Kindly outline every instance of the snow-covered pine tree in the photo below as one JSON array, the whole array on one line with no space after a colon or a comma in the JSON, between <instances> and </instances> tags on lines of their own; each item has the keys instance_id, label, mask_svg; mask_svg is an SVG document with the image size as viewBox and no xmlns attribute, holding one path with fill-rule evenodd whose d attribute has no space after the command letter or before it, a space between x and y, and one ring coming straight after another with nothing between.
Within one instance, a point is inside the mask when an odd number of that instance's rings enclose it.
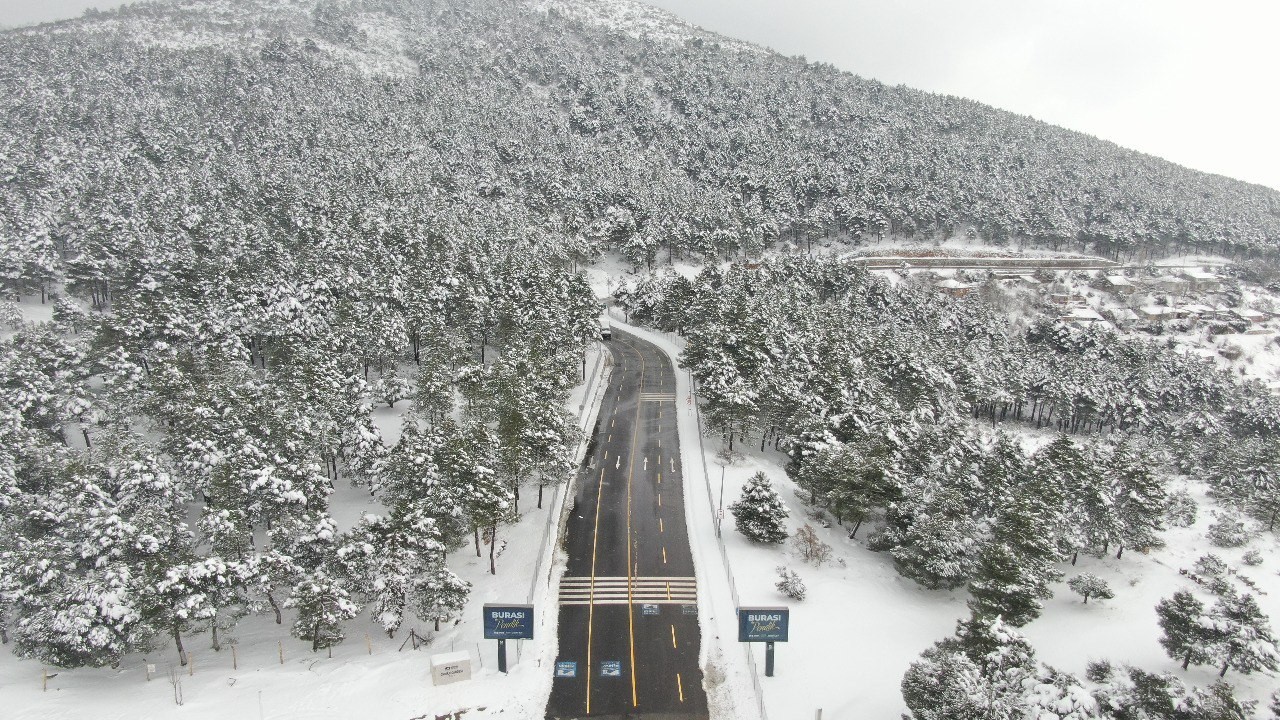
<instances>
[{"instance_id":1,"label":"snow-covered pine tree","mask_svg":"<svg viewBox=\"0 0 1280 720\"><path fill-rule=\"evenodd\" d=\"M996 693L978 665L957 648L935 646L924 651L920 659L912 663L901 681L900 690L910 713L909 720L934 720L983 719L1015 716L1016 709L1013 703Z\"/></svg>"},{"instance_id":2,"label":"snow-covered pine tree","mask_svg":"<svg viewBox=\"0 0 1280 720\"><path fill-rule=\"evenodd\" d=\"M1165 528L1164 521L1168 498L1161 481L1153 472L1151 459L1138 452L1129 443L1121 443L1112 452L1106 464L1115 505L1114 511L1118 524L1116 539L1119 544L1116 555L1118 559L1126 546L1139 548L1154 547L1161 543L1160 534Z\"/></svg>"},{"instance_id":3,"label":"snow-covered pine tree","mask_svg":"<svg viewBox=\"0 0 1280 720\"><path fill-rule=\"evenodd\" d=\"M974 615L993 619L999 617L1012 626L1019 627L1028 623L1038 617L1042 608L1040 600L1052 595L1044 584L1028 579L1025 565L1009 547L999 542L991 542L983 547L969 585L971 596L968 605Z\"/></svg>"},{"instance_id":4,"label":"snow-covered pine tree","mask_svg":"<svg viewBox=\"0 0 1280 720\"><path fill-rule=\"evenodd\" d=\"M1072 564L1076 562L1079 550L1095 542L1106 542L1111 526L1107 514L1110 510L1109 492L1105 493L1100 489L1099 474L1093 464L1091 455L1081 448L1067 434L1062 434L1037 453L1034 459L1034 484L1045 500L1048 507L1058 508L1059 518L1045 518L1054 529L1054 535L1061 555L1072 557Z\"/></svg>"},{"instance_id":5,"label":"snow-covered pine tree","mask_svg":"<svg viewBox=\"0 0 1280 720\"><path fill-rule=\"evenodd\" d=\"M1034 651L1022 636L1006 626L999 618L972 617L958 623L956 635L942 640L923 653L920 660L912 664L903 678L901 690L913 720L994 720L1023 717L1029 701L1029 690L1035 687L1039 674Z\"/></svg>"},{"instance_id":6,"label":"snow-covered pine tree","mask_svg":"<svg viewBox=\"0 0 1280 720\"><path fill-rule=\"evenodd\" d=\"M182 632L199 629L216 617L219 607L229 602L234 574L224 561L216 557L198 559L190 557L184 562L168 563L157 568L159 575L149 583L145 594L149 621L172 635L181 665L187 665L187 654L182 639Z\"/></svg>"},{"instance_id":7,"label":"snow-covered pine tree","mask_svg":"<svg viewBox=\"0 0 1280 720\"><path fill-rule=\"evenodd\" d=\"M311 642L313 652L339 644L345 639L342 629L343 624L358 615L359 607L350 600L348 593L339 581L329 575L321 568L302 578L294 588L293 592L284 605L288 608L296 608L298 612L291 632L299 639Z\"/></svg>"},{"instance_id":8,"label":"snow-covered pine tree","mask_svg":"<svg viewBox=\"0 0 1280 720\"><path fill-rule=\"evenodd\" d=\"M999 616L1015 627L1023 625L1039 616L1042 606L1040 601L1053 597L1052 585L1063 577L1054 564L1058 552L1043 518L1054 517L1054 513L1033 490L1024 487L1016 490L1002 505L992 528L991 539L981 552L970 586L972 597L969 605L974 614L992 618Z\"/></svg>"},{"instance_id":9,"label":"snow-covered pine tree","mask_svg":"<svg viewBox=\"0 0 1280 720\"><path fill-rule=\"evenodd\" d=\"M1176 591L1172 597L1161 600L1156 607L1158 622L1163 632L1160 643L1172 659L1181 661L1184 671L1191 664L1206 664L1213 661L1214 656L1209 645L1212 638L1205 606L1188 591Z\"/></svg>"},{"instance_id":10,"label":"snow-covered pine tree","mask_svg":"<svg viewBox=\"0 0 1280 720\"><path fill-rule=\"evenodd\" d=\"M731 504L729 508L734 517L737 530L753 541L765 543L783 543L788 536L786 528L786 518L790 515L776 490L763 472L757 472L744 485L740 499Z\"/></svg>"},{"instance_id":11,"label":"snow-covered pine tree","mask_svg":"<svg viewBox=\"0 0 1280 720\"><path fill-rule=\"evenodd\" d=\"M969 512L964 496L958 490L939 486L933 478L927 477L906 490L902 499L890 505L887 515L886 531L879 534L881 541L891 537L894 542L890 551L898 572L930 589L948 589L961 586L970 578L977 563L979 529Z\"/></svg>"},{"instance_id":12,"label":"snow-covered pine tree","mask_svg":"<svg viewBox=\"0 0 1280 720\"><path fill-rule=\"evenodd\" d=\"M1024 683L1023 703L1025 708L1023 718L1053 718L1057 720L1099 720L1105 716L1098 702L1075 676L1045 665L1041 667L1037 677Z\"/></svg>"},{"instance_id":13,"label":"snow-covered pine tree","mask_svg":"<svg viewBox=\"0 0 1280 720\"><path fill-rule=\"evenodd\" d=\"M1253 534L1245 519L1235 512L1230 510L1224 510L1218 513L1214 521L1210 526L1206 534L1208 538L1214 546L1231 548L1243 546L1249 542Z\"/></svg>"},{"instance_id":14,"label":"snow-covered pine tree","mask_svg":"<svg viewBox=\"0 0 1280 720\"><path fill-rule=\"evenodd\" d=\"M1219 676L1223 677L1229 668L1244 674L1260 671L1274 672L1280 668L1280 651L1266 615L1262 612L1252 594L1221 596L1210 613L1212 629L1212 641L1216 651L1217 659L1222 665Z\"/></svg>"},{"instance_id":15,"label":"snow-covered pine tree","mask_svg":"<svg viewBox=\"0 0 1280 720\"><path fill-rule=\"evenodd\" d=\"M471 584L462 580L441 562L425 573L415 577L413 588L413 610L421 619L434 622L434 630L440 630L440 623L454 617L464 609L471 590Z\"/></svg>"},{"instance_id":16,"label":"snow-covered pine tree","mask_svg":"<svg viewBox=\"0 0 1280 720\"><path fill-rule=\"evenodd\" d=\"M1086 605L1090 597L1105 599L1113 598L1114 594L1107 583L1101 578L1089 573L1082 573L1070 579L1067 584L1069 588L1083 597L1083 601Z\"/></svg>"},{"instance_id":17,"label":"snow-covered pine tree","mask_svg":"<svg viewBox=\"0 0 1280 720\"><path fill-rule=\"evenodd\" d=\"M775 584L776 589L781 593L794 600L804 600L806 593L806 588L798 573L783 566L778 566L776 569L779 579Z\"/></svg>"},{"instance_id":18,"label":"snow-covered pine tree","mask_svg":"<svg viewBox=\"0 0 1280 720\"><path fill-rule=\"evenodd\" d=\"M245 596L246 605L250 612L261 612L269 609L273 614L276 625L282 624L281 604L277 597L283 589L292 588L298 580L300 570L292 558L273 549L258 553L254 553L241 563L240 569Z\"/></svg>"}]
</instances>

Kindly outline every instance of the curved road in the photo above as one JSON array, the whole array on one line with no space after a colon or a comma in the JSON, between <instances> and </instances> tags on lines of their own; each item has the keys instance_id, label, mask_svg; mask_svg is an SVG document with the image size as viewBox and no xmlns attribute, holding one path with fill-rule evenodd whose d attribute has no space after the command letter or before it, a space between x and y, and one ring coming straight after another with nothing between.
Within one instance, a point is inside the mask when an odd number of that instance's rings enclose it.
<instances>
[{"instance_id":1,"label":"curved road","mask_svg":"<svg viewBox=\"0 0 1280 720\"><path fill-rule=\"evenodd\" d=\"M708 718L708 711L698 659L700 643L694 575L686 525L676 417L675 377L668 357L651 344L614 327L611 348L615 367L600 410L568 524L566 543L568 563L559 591L559 653L546 718Z\"/></svg>"}]
</instances>

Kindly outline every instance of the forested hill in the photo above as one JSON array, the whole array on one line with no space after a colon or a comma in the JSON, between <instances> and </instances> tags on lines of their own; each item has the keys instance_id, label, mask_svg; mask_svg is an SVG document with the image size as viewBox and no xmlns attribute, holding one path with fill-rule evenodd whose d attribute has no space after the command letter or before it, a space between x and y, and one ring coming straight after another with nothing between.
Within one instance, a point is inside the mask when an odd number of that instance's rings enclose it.
<instances>
[{"instance_id":1,"label":"forested hill","mask_svg":"<svg viewBox=\"0 0 1280 720\"><path fill-rule=\"evenodd\" d=\"M0 33L0 252L3 275L28 287L51 280L118 293L147 283L174 255L212 253L234 262L244 247L262 245L332 256L375 239L387 250L382 265L396 265L400 237L447 237L458 242L527 243L568 264L615 245L642 262L662 251L706 255L822 236L922 236L970 231L999 242L1017 238L1123 257L1187 250L1240 254L1274 250L1280 237L1280 192L1194 171L1099 140L964 100L885 85L689 28L660 11L627 2L566 2L559 0L189 0L139 4L62 23ZM359 273L395 272L371 262L341 261Z\"/></svg>"}]
</instances>

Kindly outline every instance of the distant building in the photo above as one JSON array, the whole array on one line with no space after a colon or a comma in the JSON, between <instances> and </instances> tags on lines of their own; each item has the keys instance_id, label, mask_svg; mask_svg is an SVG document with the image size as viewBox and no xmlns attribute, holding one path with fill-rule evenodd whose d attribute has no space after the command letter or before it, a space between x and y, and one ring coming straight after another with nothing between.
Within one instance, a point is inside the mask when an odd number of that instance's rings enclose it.
<instances>
[{"instance_id":1,"label":"distant building","mask_svg":"<svg viewBox=\"0 0 1280 720\"><path fill-rule=\"evenodd\" d=\"M1173 276L1163 276L1152 279L1148 282L1148 286L1155 290L1173 295L1179 295L1185 293L1190 285L1187 280Z\"/></svg>"},{"instance_id":2,"label":"distant building","mask_svg":"<svg viewBox=\"0 0 1280 720\"><path fill-rule=\"evenodd\" d=\"M1144 320L1152 322L1161 322L1176 319L1180 316L1179 311L1174 308L1166 306L1149 305L1141 307L1137 311L1138 315Z\"/></svg>"},{"instance_id":3,"label":"distant building","mask_svg":"<svg viewBox=\"0 0 1280 720\"><path fill-rule=\"evenodd\" d=\"M935 287L947 294L957 298L963 297L967 295L980 285L976 283L967 283L961 282L953 278L947 278L936 283Z\"/></svg>"},{"instance_id":4,"label":"distant building","mask_svg":"<svg viewBox=\"0 0 1280 720\"><path fill-rule=\"evenodd\" d=\"M1138 289L1136 285L1126 277L1115 275L1108 275L1103 278L1103 289L1117 296L1128 296L1134 294Z\"/></svg>"},{"instance_id":5,"label":"distant building","mask_svg":"<svg viewBox=\"0 0 1280 720\"><path fill-rule=\"evenodd\" d=\"M1091 325L1097 323L1106 323L1105 319L1097 312L1090 308L1071 308L1059 316L1062 321L1078 325Z\"/></svg>"},{"instance_id":6,"label":"distant building","mask_svg":"<svg viewBox=\"0 0 1280 720\"><path fill-rule=\"evenodd\" d=\"M1183 272L1182 276L1192 290L1202 292L1215 292L1221 289L1222 283L1221 279L1215 274L1199 269L1191 269Z\"/></svg>"},{"instance_id":7,"label":"distant building","mask_svg":"<svg viewBox=\"0 0 1280 720\"><path fill-rule=\"evenodd\" d=\"M1074 304L1083 304L1085 300L1084 296L1075 292L1068 291L1066 292L1051 292L1048 297L1051 304L1066 306Z\"/></svg>"},{"instance_id":8,"label":"distant building","mask_svg":"<svg viewBox=\"0 0 1280 720\"><path fill-rule=\"evenodd\" d=\"M1138 322L1140 318L1138 314L1132 310L1127 308L1122 308L1109 311L1114 323L1121 327L1128 327Z\"/></svg>"},{"instance_id":9,"label":"distant building","mask_svg":"<svg viewBox=\"0 0 1280 720\"><path fill-rule=\"evenodd\" d=\"M1231 311L1231 314L1242 320L1246 321L1252 325L1259 324L1269 319L1269 315L1260 311L1246 308L1239 308Z\"/></svg>"}]
</instances>

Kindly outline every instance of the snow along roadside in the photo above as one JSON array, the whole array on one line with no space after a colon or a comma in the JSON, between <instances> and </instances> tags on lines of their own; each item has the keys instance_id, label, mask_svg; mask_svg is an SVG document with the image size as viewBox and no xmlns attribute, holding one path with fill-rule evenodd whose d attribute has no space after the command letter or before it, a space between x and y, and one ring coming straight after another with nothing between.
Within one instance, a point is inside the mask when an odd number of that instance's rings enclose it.
<instances>
[{"instance_id":1,"label":"snow along roadside","mask_svg":"<svg viewBox=\"0 0 1280 720\"><path fill-rule=\"evenodd\" d=\"M713 502L697 404L694 400L691 374L678 368L678 359L681 349L663 334L630 325L611 312L612 324L655 345L669 356L675 371L678 422L686 519L697 581L699 622L701 630L700 659L711 717L738 720L767 720L758 675L754 670L757 662L751 654L752 644L737 644L736 588L722 543L716 532L715 506Z\"/></svg>"}]
</instances>

